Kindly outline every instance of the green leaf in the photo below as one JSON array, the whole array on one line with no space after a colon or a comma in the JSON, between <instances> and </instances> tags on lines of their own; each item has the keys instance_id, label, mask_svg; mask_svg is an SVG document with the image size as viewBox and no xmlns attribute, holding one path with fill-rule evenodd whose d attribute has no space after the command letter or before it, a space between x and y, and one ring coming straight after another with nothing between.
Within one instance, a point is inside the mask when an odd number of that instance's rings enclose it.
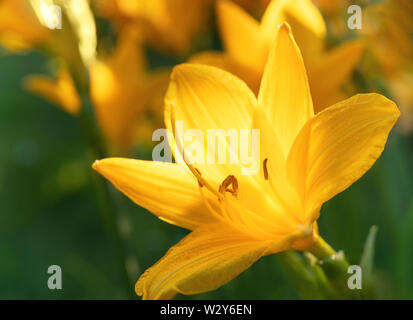
<instances>
[{"instance_id":1,"label":"green leaf","mask_svg":"<svg viewBox=\"0 0 413 320\"><path fill-rule=\"evenodd\" d=\"M375 224L370 229L365 243L360 263L360 267L362 268L363 273L363 277L368 283L371 278L373 269L374 261L374 254L376 234L377 234L378 228Z\"/></svg>"}]
</instances>

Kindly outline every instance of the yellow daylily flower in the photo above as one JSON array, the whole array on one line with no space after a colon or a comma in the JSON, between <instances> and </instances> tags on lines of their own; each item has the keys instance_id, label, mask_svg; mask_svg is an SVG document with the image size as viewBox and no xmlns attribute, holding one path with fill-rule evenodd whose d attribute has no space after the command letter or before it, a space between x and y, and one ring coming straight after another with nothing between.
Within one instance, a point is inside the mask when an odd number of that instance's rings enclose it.
<instances>
[{"instance_id":1,"label":"yellow daylily flower","mask_svg":"<svg viewBox=\"0 0 413 320\"><path fill-rule=\"evenodd\" d=\"M81 102L72 79L68 71L62 68L61 68L58 73L56 80L40 75L32 75L27 77L24 82L24 87L29 91L39 95L55 104L55 105L59 106L64 110L73 115L77 115L81 108Z\"/></svg>"},{"instance_id":2,"label":"yellow daylily flower","mask_svg":"<svg viewBox=\"0 0 413 320\"><path fill-rule=\"evenodd\" d=\"M398 126L407 133L413 129L413 97L412 93L413 57L413 43L411 35L413 31L413 2L409 0L384 0L382 1L364 1L362 12L362 29L353 31L362 38L365 44L366 53L360 67L367 83L370 87L377 85L374 81L380 79L389 91L390 96L396 101L403 115ZM348 14L346 9L353 3L349 0L335 0L331 1L321 0L314 1L327 16L331 32L337 37L343 37L350 32L347 25Z\"/></svg>"},{"instance_id":3,"label":"yellow daylily flower","mask_svg":"<svg viewBox=\"0 0 413 320\"><path fill-rule=\"evenodd\" d=\"M158 70L146 73L146 63L141 40L137 34L125 29L120 36L114 53L108 58L95 60L89 68L90 76L90 92L91 98L98 122L106 138L114 149L121 149L128 152L135 139L146 140L150 141L153 129L159 127L162 121L162 100L169 82L169 70ZM25 88L45 98L73 115L77 115L81 108L80 98L70 74L65 68L60 67L56 80L43 76L28 76L25 82ZM152 119L146 119L145 114L150 114Z\"/></svg>"},{"instance_id":4,"label":"yellow daylily flower","mask_svg":"<svg viewBox=\"0 0 413 320\"><path fill-rule=\"evenodd\" d=\"M9 50L18 50L37 49L56 60L70 72L71 76L77 79L77 83L85 84L86 69L95 59L97 44L95 22L88 0L0 0L0 42ZM59 94L54 94L55 98Z\"/></svg>"},{"instance_id":5,"label":"yellow daylily flower","mask_svg":"<svg viewBox=\"0 0 413 320\"><path fill-rule=\"evenodd\" d=\"M27 90L37 94L49 100L74 116L80 112L81 104L73 79L74 76L80 83L85 84L86 68L94 61L96 52L96 32L93 16L87 0L68 0L64 1L54 0L18 0L14 1L0 0L0 16L5 15L0 24L0 33L4 32L8 39L15 37L22 40L12 42L12 49L28 49L35 46L55 59L59 66L56 77L52 79L42 75L32 75L27 77L24 82L24 86ZM52 5L60 5L62 16L62 29L50 30L46 27L48 19L58 17L52 14L50 9Z\"/></svg>"},{"instance_id":6,"label":"yellow daylily flower","mask_svg":"<svg viewBox=\"0 0 413 320\"><path fill-rule=\"evenodd\" d=\"M14 50L20 50L29 48L46 40L49 34L49 30L41 24L29 0L0 0L0 43L9 49Z\"/></svg>"},{"instance_id":7,"label":"yellow daylily flower","mask_svg":"<svg viewBox=\"0 0 413 320\"><path fill-rule=\"evenodd\" d=\"M95 25L92 13L90 9L88 0L0 0L0 43L10 50L26 50L35 47L55 56L64 58L71 69L80 68L84 65L88 66L94 58L96 50L96 34ZM57 20L59 16L61 19L61 28L50 30L49 25L58 26ZM56 5L60 8L61 17L57 11L52 11L51 8Z\"/></svg>"},{"instance_id":8,"label":"yellow daylily flower","mask_svg":"<svg viewBox=\"0 0 413 320\"><path fill-rule=\"evenodd\" d=\"M169 70L159 70L150 73L146 72L146 62L141 41L138 35L126 30L120 35L117 46L114 52L109 58L97 61L90 69L91 97L98 121L105 135L110 142L128 151L133 141L137 132L143 133L139 126L144 125L143 118L146 112L152 112L160 123L162 118L158 110L162 110L162 102L159 97L163 97L169 81ZM158 127L159 123L153 123L151 127Z\"/></svg>"},{"instance_id":9,"label":"yellow daylily flower","mask_svg":"<svg viewBox=\"0 0 413 320\"><path fill-rule=\"evenodd\" d=\"M365 10L365 18L364 27L359 31L369 44L369 48L372 52L381 69L380 71L385 73L386 76L392 76L397 72L405 68L405 66L413 61L413 42L411 36L413 29L413 3L410 1L399 0L397 1L392 0L370 6Z\"/></svg>"},{"instance_id":10,"label":"yellow daylily flower","mask_svg":"<svg viewBox=\"0 0 413 320\"><path fill-rule=\"evenodd\" d=\"M139 30L143 30L146 36L146 40L155 47L180 54L186 53L189 49L192 42L197 33L203 30L207 24L208 10L211 0L142 0L138 1L120 0L96 0L98 11L101 15L110 19L119 25L135 25Z\"/></svg>"},{"instance_id":11,"label":"yellow daylily flower","mask_svg":"<svg viewBox=\"0 0 413 320\"><path fill-rule=\"evenodd\" d=\"M310 0L272 0L259 23L241 8L228 0L220 0L217 4L217 12L222 39L225 49L225 53L211 52L202 53L193 57L190 61L218 66L242 78L256 94L258 91L265 63L269 52L270 44L278 25L285 21L290 24L298 44L302 52L307 69L316 112L342 99L341 87L348 79L360 58L364 47L360 41L349 41L329 51L326 48L326 27L321 14Z\"/></svg>"},{"instance_id":12,"label":"yellow daylily flower","mask_svg":"<svg viewBox=\"0 0 413 320\"><path fill-rule=\"evenodd\" d=\"M383 151L389 132L399 116L399 111L393 102L378 94L361 94L340 102L315 115L304 63L299 49L287 24L283 24L277 33L267 60L258 99L244 82L230 73L216 67L198 64L185 64L175 67L165 101L165 120L167 128L173 129L175 121L182 121L185 130L191 128L201 129L205 137L207 129L247 129L256 128L260 130L260 172L254 175L242 175L241 164L205 164L173 163L116 158L103 159L94 163L93 168L109 180L117 188L134 201L167 222L193 231L169 250L164 257L142 275L136 285L136 293L146 299L170 299L178 293L193 294L214 290L231 280L263 256L291 249L308 250L319 238L316 223L322 204L348 187L368 170ZM179 131L175 141L184 141Z\"/></svg>"},{"instance_id":13,"label":"yellow daylily flower","mask_svg":"<svg viewBox=\"0 0 413 320\"><path fill-rule=\"evenodd\" d=\"M410 132L413 127L413 97L412 93L413 77L413 42L412 38L413 28L413 3L408 0L388 0L381 3L369 6L364 10L363 27L359 32L365 39L368 44L368 54L363 65L363 72L368 75L368 80L372 78L382 78L387 86L392 97L398 104L403 115L399 123L402 129L406 132Z\"/></svg>"}]
</instances>

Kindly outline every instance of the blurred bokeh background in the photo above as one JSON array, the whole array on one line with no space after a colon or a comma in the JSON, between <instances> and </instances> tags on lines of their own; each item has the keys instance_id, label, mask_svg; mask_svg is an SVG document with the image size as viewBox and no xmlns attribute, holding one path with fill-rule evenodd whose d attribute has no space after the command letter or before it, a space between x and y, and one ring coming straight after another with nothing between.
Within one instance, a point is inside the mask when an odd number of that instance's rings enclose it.
<instances>
[{"instance_id":1,"label":"blurred bokeh background","mask_svg":"<svg viewBox=\"0 0 413 320\"><path fill-rule=\"evenodd\" d=\"M113 299L130 298L124 289L117 262L116 250L105 232L91 168L92 161L82 133L81 124L76 118L23 88L22 79L31 74L50 75L50 62L47 56L38 51L11 52L3 48L0 52L0 299ZM336 250L344 250L351 264L359 264L364 244L370 228L374 225L378 226L374 259L374 271L380 297L392 299L413 299L413 165L413 135L397 127L392 133L383 154L371 170L350 188L334 198L323 207L319 223L320 233ZM120 232L126 255L126 264L133 284L142 272L156 262L168 249L185 235L188 231L167 224L133 203L113 188L109 187L114 200ZM205 294L183 297L187 299L293 299L300 298L275 255L260 260L240 276L218 290ZM171 66L184 61L190 54L179 57L145 47L149 70ZM222 49L216 29L198 37L191 53L207 48ZM62 269L63 290L49 290L47 285L49 265L59 265ZM129 156L151 160L151 142L142 143L138 141ZM107 43L116 36L110 25L102 18L98 18L98 30ZM383 79L375 91L391 96ZM113 155L124 155L115 151ZM356 72L364 72L359 67Z\"/></svg>"}]
</instances>

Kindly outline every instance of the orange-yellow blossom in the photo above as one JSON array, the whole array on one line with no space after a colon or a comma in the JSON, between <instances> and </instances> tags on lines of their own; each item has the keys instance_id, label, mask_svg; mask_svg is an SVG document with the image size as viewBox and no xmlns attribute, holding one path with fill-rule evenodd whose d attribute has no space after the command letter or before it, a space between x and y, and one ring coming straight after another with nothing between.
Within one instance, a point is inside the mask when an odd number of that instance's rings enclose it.
<instances>
[{"instance_id":1,"label":"orange-yellow blossom","mask_svg":"<svg viewBox=\"0 0 413 320\"><path fill-rule=\"evenodd\" d=\"M368 45L368 53L362 67L363 73L368 75L367 81L381 77L386 85L390 95L397 103L403 115L399 124L404 131L408 132L412 130L413 126L413 92L412 88L413 82L413 42L412 38L413 28L413 2L409 0L387 0L367 7L363 13L363 28L359 31Z\"/></svg>"},{"instance_id":2,"label":"orange-yellow blossom","mask_svg":"<svg viewBox=\"0 0 413 320\"><path fill-rule=\"evenodd\" d=\"M399 111L393 102L378 94L361 94L340 102L315 115L303 58L287 24L283 24L279 29L267 60L259 93L257 98L244 82L230 73L215 67L197 64L183 64L174 69L165 101L165 118L167 128L172 129L174 120L183 122L184 130L192 128L201 129L205 137L207 129L248 129L255 128L260 130L260 172L254 175L242 175L241 164L199 164L171 163L115 158L110 158L94 162L93 168L104 176L135 202L167 222L192 230L190 234L169 250L164 257L142 275L136 285L136 293L146 299L170 299L178 293L195 294L216 289L231 280L263 256L291 249L308 250L318 238L316 223L322 204L348 187L368 170L383 151L389 132L399 116ZM175 135L175 140L185 142L183 137Z\"/></svg>"},{"instance_id":3,"label":"orange-yellow blossom","mask_svg":"<svg viewBox=\"0 0 413 320\"><path fill-rule=\"evenodd\" d=\"M33 47L40 48L51 57L55 59L55 62L59 65L56 77L52 79L42 75L30 75L24 82L25 88L51 101L66 111L74 115L80 111L81 103L73 80L73 76L79 80L85 78L85 68L95 59L96 41L95 23L87 0L66 0L64 6L58 1L24 0L0 0L0 42L9 49L28 49ZM49 5L60 4L62 8L62 29L49 30L46 26L49 19L59 17L54 15L50 16Z\"/></svg>"},{"instance_id":4,"label":"orange-yellow blossom","mask_svg":"<svg viewBox=\"0 0 413 320\"><path fill-rule=\"evenodd\" d=\"M294 36L302 52L308 75L316 112L345 98L341 90L342 85L346 82L360 59L364 47L360 41L350 41L328 51L326 47L326 27L322 15L310 0L273 0L268 6L260 23L238 6L230 1L226 0L218 0L217 5L217 13L220 31L225 51L224 53L214 52L204 52L193 57L192 61L216 66L231 72L245 81L254 92L258 93L261 79L271 43L278 26L285 21L291 25Z\"/></svg>"},{"instance_id":5,"label":"orange-yellow blossom","mask_svg":"<svg viewBox=\"0 0 413 320\"><path fill-rule=\"evenodd\" d=\"M0 43L9 49L16 50L26 49L42 42L46 40L50 32L39 20L29 0L0 0Z\"/></svg>"},{"instance_id":6,"label":"orange-yellow blossom","mask_svg":"<svg viewBox=\"0 0 413 320\"><path fill-rule=\"evenodd\" d=\"M209 6L213 0L142 0L138 1L122 0L96 0L99 11L102 15L112 20L120 27L128 26L132 25L144 32L147 41L157 48L181 54L187 52L196 35L207 25L208 21Z\"/></svg>"},{"instance_id":7,"label":"orange-yellow blossom","mask_svg":"<svg viewBox=\"0 0 413 320\"><path fill-rule=\"evenodd\" d=\"M81 108L81 102L72 79L69 73L66 69L62 68L61 67L55 80L48 77L40 75L32 75L27 77L24 82L24 87L29 91L37 94L50 101L72 115L77 115Z\"/></svg>"},{"instance_id":8,"label":"orange-yellow blossom","mask_svg":"<svg viewBox=\"0 0 413 320\"><path fill-rule=\"evenodd\" d=\"M150 72L146 72L146 61L141 39L138 34L125 31L120 35L115 52L108 58L97 62L90 68L91 90L91 98L98 120L105 135L112 143L126 150L130 147L134 140L136 134L140 127L145 125L145 114L149 112L154 115L155 120L158 119L159 123L150 124L151 128L160 124L162 117L161 113L162 105L161 97L163 97L167 88L169 79L169 70L161 70Z\"/></svg>"},{"instance_id":9,"label":"orange-yellow blossom","mask_svg":"<svg viewBox=\"0 0 413 320\"><path fill-rule=\"evenodd\" d=\"M119 36L118 43L113 54L106 59L98 59L89 67L90 77L90 93L93 106L100 126L106 138L112 146L127 152L136 138L143 138L148 139L148 131L160 125L162 117L161 111L162 103L161 99L164 95L169 81L169 70L159 70L151 72L146 72L146 62L141 41L137 34L125 30ZM50 79L44 76L33 75L28 77L24 86L30 91L42 96L73 115L77 115L81 108L80 98L70 74L64 68L60 68L56 79ZM152 115L153 120L145 119L147 113Z\"/></svg>"}]
</instances>

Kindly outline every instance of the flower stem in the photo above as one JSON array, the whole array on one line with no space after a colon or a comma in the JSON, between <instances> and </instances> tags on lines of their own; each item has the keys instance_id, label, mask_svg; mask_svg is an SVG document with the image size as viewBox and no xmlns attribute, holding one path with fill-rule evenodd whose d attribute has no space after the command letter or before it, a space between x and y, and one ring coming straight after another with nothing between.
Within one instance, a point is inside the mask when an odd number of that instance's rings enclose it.
<instances>
[{"instance_id":1,"label":"flower stem","mask_svg":"<svg viewBox=\"0 0 413 320\"><path fill-rule=\"evenodd\" d=\"M299 296L303 299L311 299L322 300L330 296L325 291L326 280L322 271L319 267L314 265L300 252L291 251L287 251L278 254L277 259L286 275L290 280L294 286Z\"/></svg>"},{"instance_id":2,"label":"flower stem","mask_svg":"<svg viewBox=\"0 0 413 320\"><path fill-rule=\"evenodd\" d=\"M323 260L331 258L335 255L337 254L333 248L322 238L319 235L316 240L312 246L309 251L316 257L320 260Z\"/></svg>"},{"instance_id":3,"label":"flower stem","mask_svg":"<svg viewBox=\"0 0 413 320\"><path fill-rule=\"evenodd\" d=\"M348 280L349 276L348 271L349 264L342 251L336 252L325 240L318 236L311 248L308 251L314 255L318 259L318 263L324 273L335 293L335 298L342 299L356 298L360 297L361 292L358 290L351 290L348 286Z\"/></svg>"},{"instance_id":4,"label":"flower stem","mask_svg":"<svg viewBox=\"0 0 413 320\"><path fill-rule=\"evenodd\" d=\"M121 279L125 290L126 296L131 299L135 299L133 286L127 270L126 259L126 254L122 238L119 232L118 220L115 211L115 206L110 194L108 184L101 176L94 172L91 172L98 198L102 222L107 236L113 247L115 252ZM89 162L92 163L96 160L106 157L106 150L98 128L94 120L89 97L86 93L82 97L82 107L78 117L87 143L88 150Z\"/></svg>"}]
</instances>

